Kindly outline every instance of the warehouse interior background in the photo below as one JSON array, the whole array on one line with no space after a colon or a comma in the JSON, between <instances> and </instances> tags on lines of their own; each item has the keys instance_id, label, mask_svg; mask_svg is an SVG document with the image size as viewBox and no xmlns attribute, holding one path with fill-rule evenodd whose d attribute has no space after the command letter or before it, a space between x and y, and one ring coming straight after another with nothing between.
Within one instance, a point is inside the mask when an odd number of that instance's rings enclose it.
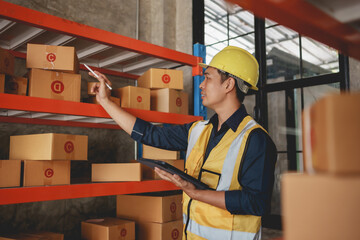
<instances>
[{"instance_id":1,"label":"warehouse interior background","mask_svg":"<svg viewBox=\"0 0 360 240\"><path fill-rule=\"evenodd\" d=\"M252 92L244 100L248 112L267 128L278 149L278 159L276 169L276 177L273 194L271 215L265 226L263 239L281 236L280 175L289 170L302 171L301 113L304 108L326 94L343 90L360 91L360 62L342 55L334 49L268 19L262 21L249 12L236 5L229 4L222 0L105 0L101 1L41 0L7 0L9 2L66 19L189 54L193 54L193 44L200 43L206 46L206 62L208 63L217 52L230 44L247 49L251 53L255 53L255 39L257 34L265 34L266 41L262 44L266 54L266 84L277 84L269 88L265 98L260 99ZM80 223L83 219L110 216L115 218L116 196L100 197L5 205L0 206L0 232L5 233L14 231L43 230L62 232L71 240L79 236ZM89 136L89 161L85 163L72 163L71 173L76 182L86 182L90 178L89 174L90 163L99 162L128 162L136 157L134 141L121 130L99 129L36 125L29 126L25 124L0 123L0 159L8 159L9 136L13 135L52 132L56 133L83 134ZM193 93L193 80L190 66L170 66L184 71L184 89L191 97ZM116 87L137 84L134 80L111 76L112 83ZM26 74L25 59L16 59L16 75ZM82 79L82 96L86 96L86 82L90 79L86 71L81 71ZM189 97L189 113L193 113L193 99ZM213 112L209 109L206 116L211 117ZM348 83L343 79L348 72ZM320 85L315 83L318 78L322 80Z\"/></svg>"}]
</instances>

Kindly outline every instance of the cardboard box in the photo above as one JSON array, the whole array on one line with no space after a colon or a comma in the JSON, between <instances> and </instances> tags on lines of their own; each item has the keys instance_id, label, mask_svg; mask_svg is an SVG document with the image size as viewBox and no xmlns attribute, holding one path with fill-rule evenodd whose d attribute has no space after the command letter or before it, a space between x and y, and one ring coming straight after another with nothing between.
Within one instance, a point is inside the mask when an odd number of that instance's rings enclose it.
<instances>
[{"instance_id":1,"label":"cardboard box","mask_svg":"<svg viewBox=\"0 0 360 240\"><path fill-rule=\"evenodd\" d=\"M309 108L304 110L303 115L303 138L305 170L309 172L315 171L345 174L352 173L360 173L359 149L360 143L360 93L350 93L352 94L330 95L325 97L314 104Z\"/></svg>"},{"instance_id":2,"label":"cardboard box","mask_svg":"<svg viewBox=\"0 0 360 240\"><path fill-rule=\"evenodd\" d=\"M112 92L113 95L119 98L120 98L121 103L121 107L128 108L133 108L146 110L150 110L150 89L143 88L131 86L115 89Z\"/></svg>"},{"instance_id":3,"label":"cardboard box","mask_svg":"<svg viewBox=\"0 0 360 240\"><path fill-rule=\"evenodd\" d=\"M89 82L87 83L88 89L88 95L90 96L94 96L97 95L91 92L91 88L97 83L99 82Z\"/></svg>"},{"instance_id":4,"label":"cardboard box","mask_svg":"<svg viewBox=\"0 0 360 240\"><path fill-rule=\"evenodd\" d=\"M173 113L183 114L187 115L188 113L188 95L186 92L172 89L158 89L156 90L151 90L151 110L162 112Z\"/></svg>"},{"instance_id":5,"label":"cardboard box","mask_svg":"<svg viewBox=\"0 0 360 240\"><path fill-rule=\"evenodd\" d=\"M92 182L103 182L124 181L141 181L142 177L141 170L141 164L139 163L96 163L92 164Z\"/></svg>"},{"instance_id":6,"label":"cardboard box","mask_svg":"<svg viewBox=\"0 0 360 240\"><path fill-rule=\"evenodd\" d=\"M155 194L151 195L117 195L117 217L133 220L137 222L139 221L154 222L163 223L182 219L182 203L181 205L182 198L181 194L165 196L157 196Z\"/></svg>"},{"instance_id":7,"label":"cardboard box","mask_svg":"<svg viewBox=\"0 0 360 240\"><path fill-rule=\"evenodd\" d=\"M0 73L2 73L12 75L14 74L14 64L15 60L14 56L7 51L7 50L0 48Z\"/></svg>"},{"instance_id":8,"label":"cardboard box","mask_svg":"<svg viewBox=\"0 0 360 240\"><path fill-rule=\"evenodd\" d=\"M46 98L53 99L80 102L81 75L79 74L64 73L55 71L50 71L38 69L31 69L29 76L29 96Z\"/></svg>"},{"instance_id":9,"label":"cardboard box","mask_svg":"<svg viewBox=\"0 0 360 240\"><path fill-rule=\"evenodd\" d=\"M281 186L284 239L289 240L302 240L306 239L327 240L350 239L360 239L360 235L358 217L360 213L359 203L360 201L360 175L346 176L338 176L327 174L316 174L312 175L304 174L286 174L282 176Z\"/></svg>"},{"instance_id":10,"label":"cardboard box","mask_svg":"<svg viewBox=\"0 0 360 240\"><path fill-rule=\"evenodd\" d=\"M27 50L26 67L29 68L46 69L53 70L57 70L62 72L77 73L79 72L79 64L76 53L75 48L70 46L57 46L34 44L27 44Z\"/></svg>"},{"instance_id":11,"label":"cardboard box","mask_svg":"<svg viewBox=\"0 0 360 240\"><path fill-rule=\"evenodd\" d=\"M88 142L88 136L82 135L59 134L53 133L47 133L43 134L36 134L26 135L10 136L10 159L23 160L87 160Z\"/></svg>"},{"instance_id":12,"label":"cardboard box","mask_svg":"<svg viewBox=\"0 0 360 240\"><path fill-rule=\"evenodd\" d=\"M141 164L142 172L142 177L145 179L158 180L162 178L157 174L155 172L152 168L149 167L144 164ZM184 160L167 160L163 159L162 161L166 162L175 167L181 170L182 171L184 171ZM134 161L136 161L135 159Z\"/></svg>"},{"instance_id":13,"label":"cardboard box","mask_svg":"<svg viewBox=\"0 0 360 240\"><path fill-rule=\"evenodd\" d=\"M64 235L59 233L45 232L39 232L35 233L17 233L19 234L10 235L6 237L0 237L0 240L62 240L64 239Z\"/></svg>"},{"instance_id":14,"label":"cardboard box","mask_svg":"<svg viewBox=\"0 0 360 240\"><path fill-rule=\"evenodd\" d=\"M127 220L120 219L114 218L106 218L102 219L92 219L85 221L81 222L81 231L82 239L89 240L135 240L135 222Z\"/></svg>"},{"instance_id":15,"label":"cardboard box","mask_svg":"<svg viewBox=\"0 0 360 240\"><path fill-rule=\"evenodd\" d=\"M70 184L70 168L71 164L69 160L59 161L45 161L25 160L24 165L23 186L34 186L57 185L63 185Z\"/></svg>"},{"instance_id":16,"label":"cardboard box","mask_svg":"<svg viewBox=\"0 0 360 240\"><path fill-rule=\"evenodd\" d=\"M167 88L182 90L183 88L183 72L179 70L163 69L161 69L151 68L138 78L138 86L141 87L148 88L152 89Z\"/></svg>"},{"instance_id":17,"label":"cardboard box","mask_svg":"<svg viewBox=\"0 0 360 240\"><path fill-rule=\"evenodd\" d=\"M110 96L110 100L116 104L116 105L120 106L120 98ZM96 99L96 97L95 96L91 96L90 98L89 96L89 102L92 103L96 104L100 104Z\"/></svg>"},{"instance_id":18,"label":"cardboard box","mask_svg":"<svg viewBox=\"0 0 360 240\"><path fill-rule=\"evenodd\" d=\"M0 93L4 93L5 87L5 74L0 74Z\"/></svg>"},{"instance_id":19,"label":"cardboard box","mask_svg":"<svg viewBox=\"0 0 360 240\"><path fill-rule=\"evenodd\" d=\"M5 93L21 95L26 96L27 94L27 90L28 80L27 78L19 77L15 77L8 75L6 75L5 78L5 87L4 91Z\"/></svg>"},{"instance_id":20,"label":"cardboard box","mask_svg":"<svg viewBox=\"0 0 360 240\"><path fill-rule=\"evenodd\" d=\"M167 160L176 160L180 158L180 152L178 151L174 151L166 150L149 146L143 144L142 147L142 157L145 158L160 160L164 159Z\"/></svg>"},{"instance_id":21,"label":"cardboard box","mask_svg":"<svg viewBox=\"0 0 360 240\"><path fill-rule=\"evenodd\" d=\"M19 160L0 160L0 187L16 187L20 186L20 181L21 165L21 161Z\"/></svg>"},{"instance_id":22,"label":"cardboard box","mask_svg":"<svg viewBox=\"0 0 360 240\"><path fill-rule=\"evenodd\" d=\"M176 220L178 221L173 221L165 223L140 222L137 222L137 234L138 240L170 240L168 239L177 240L181 240L182 238L183 226L183 221L181 220Z\"/></svg>"}]
</instances>

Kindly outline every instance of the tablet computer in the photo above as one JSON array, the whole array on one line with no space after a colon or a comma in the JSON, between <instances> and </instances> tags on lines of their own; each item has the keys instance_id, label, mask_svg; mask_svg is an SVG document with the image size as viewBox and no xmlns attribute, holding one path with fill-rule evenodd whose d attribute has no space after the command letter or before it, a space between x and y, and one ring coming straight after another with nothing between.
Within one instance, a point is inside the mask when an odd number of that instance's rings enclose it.
<instances>
[{"instance_id":1,"label":"tablet computer","mask_svg":"<svg viewBox=\"0 0 360 240\"><path fill-rule=\"evenodd\" d=\"M214 190L204 183L180 170L169 164L163 161L159 160L155 160L143 158L141 158L137 160L137 161L148 166L152 168L156 167L172 174L175 174L187 181L190 182L196 186L196 188L203 190Z\"/></svg>"}]
</instances>

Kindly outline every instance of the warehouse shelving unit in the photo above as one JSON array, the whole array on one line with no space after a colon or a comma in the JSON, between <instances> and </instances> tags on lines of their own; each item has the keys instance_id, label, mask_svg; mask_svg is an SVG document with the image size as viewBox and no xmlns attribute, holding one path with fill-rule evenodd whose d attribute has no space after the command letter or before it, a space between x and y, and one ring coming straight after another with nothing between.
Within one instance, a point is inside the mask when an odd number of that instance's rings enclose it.
<instances>
[{"instance_id":1,"label":"warehouse shelving unit","mask_svg":"<svg viewBox=\"0 0 360 240\"><path fill-rule=\"evenodd\" d=\"M86 70L82 64L86 63L102 73L123 77L129 79L136 79L149 68L153 67L162 68L172 68L180 66L188 66L192 67L193 76L202 75L202 70L197 63L203 60L198 57L148 43L60 18L16 5L0 0L0 47L6 49L18 58L26 58L26 43L32 43L52 45L75 46L80 63L80 69ZM100 105L40 98L7 94L0 94L0 122L53 125L95 128L102 128L119 129L118 125L113 121ZM172 190L179 189L169 182L161 180L153 181L79 184L56 186L8 188L0 189L0 205L30 202L89 197ZM134 109L124 109L128 112L147 121L159 123L182 124L202 119L203 117Z\"/></svg>"}]
</instances>

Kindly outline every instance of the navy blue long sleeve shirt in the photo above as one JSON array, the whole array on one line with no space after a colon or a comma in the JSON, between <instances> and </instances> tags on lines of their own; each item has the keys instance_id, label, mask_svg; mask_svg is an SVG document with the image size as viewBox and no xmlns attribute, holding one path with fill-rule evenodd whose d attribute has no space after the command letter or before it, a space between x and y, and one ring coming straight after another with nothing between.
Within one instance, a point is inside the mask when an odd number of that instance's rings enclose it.
<instances>
[{"instance_id":1,"label":"navy blue long sleeve shirt","mask_svg":"<svg viewBox=\"0 0 360 240\"><path fill-rule=\"evenodd\" d=\"M242 186L242 190L225 191L225 202L227 210L233 214L254 215L261 216L269 211L270 203L274 180L274 171L277 154L275 146L268 134L261 129L255 129L250 133L243 159L241 163L238 175L239 184ZM169 150L183 151L187 150L189 130L193 123L182 125L169 126L163 127L155 126L138 118L134 126L131 136L133 139L147 145ZM218 127L218 118L217 114L211 117L208 124L213 124L213 128L209 140L204 160L205 161L211 151L220 141L227 131L235 131L244 118L248 115L244 106L242 105L237 111L223 123L219 131L217 131Z\"/></svg>"}]
</instances>

